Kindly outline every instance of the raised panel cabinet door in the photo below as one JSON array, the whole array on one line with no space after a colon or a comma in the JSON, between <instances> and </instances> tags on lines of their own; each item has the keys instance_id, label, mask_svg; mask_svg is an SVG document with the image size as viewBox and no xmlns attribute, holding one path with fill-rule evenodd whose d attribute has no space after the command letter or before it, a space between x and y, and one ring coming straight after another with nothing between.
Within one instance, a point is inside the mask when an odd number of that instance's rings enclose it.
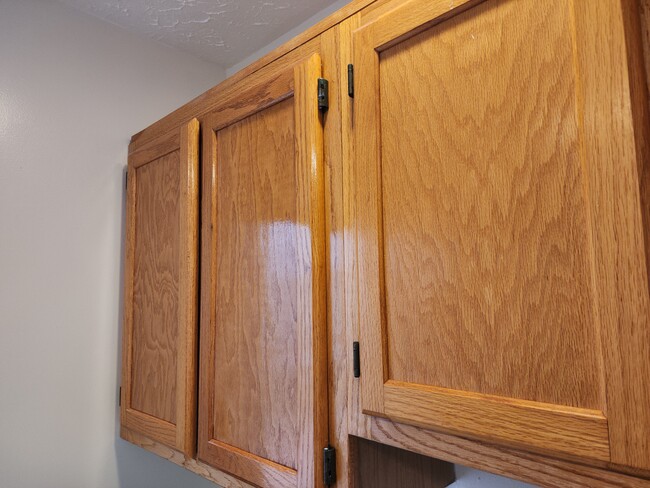
<instances>
[{"instance_id":1,"label":"raised panel cabinet door","mask_svg":"<svg viewBox=\"0 0 650 488\"><path fill-rule=\"evenodd\" d=\"M354 102L355 182L361 371L362 411L402 422L548 453L646 469L650 468L649 309L639 171L641 159L635 143L640 131L633 119L628 60L626 2L578 0L505 0L467 1L409 0L367 17L352 35L356 86Z\"/></svg>"},{"instance_id":2,"label":"raised panel cabinet door","mask_svg":"<svg viewBox=\"0 0 650 488\"><path fill-rule=\"evenodd\" d=\"M199 459L257 486L285 488L322 486L321 453L327 442L327 377L325 305L326 296L324 234L323 130L316 96L321 69L321 57L314 55L299 65L272 74L258 86L245 86L206 119L204 133L201 332L199 413Z\"/></svg>"},{"instance_id":3,"label":"raised panel cabinet door","mask_svg":"<svg viewBox=\"0 0 650 488\"><path fill-rule=\"evenodd\" d=\"M195 119L180 128L143 146L133 148L129 155L127 196L123 347L122 356L121 425L191 456L196 452L196 406L198 340L198 230L199 226L198 177L199 122Z\"/></svg>"}]
</instances>

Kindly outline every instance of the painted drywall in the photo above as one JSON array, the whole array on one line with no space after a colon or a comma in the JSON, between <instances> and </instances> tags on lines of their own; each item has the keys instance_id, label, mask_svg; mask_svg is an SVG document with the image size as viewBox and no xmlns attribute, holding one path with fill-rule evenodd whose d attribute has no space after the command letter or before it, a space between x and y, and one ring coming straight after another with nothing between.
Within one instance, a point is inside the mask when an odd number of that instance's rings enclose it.
<instances>
[{"instance_id":1,"label":"painted drywall","mask_svg":"<svg viewBox=\"0 0 650 488\"><path fill-rule=\"evenodd\" d=\"M130 136L221 80L225 70L149 40L145 40L55 2L31 0L0 0L0 488L207 488L216 486L158 457L117 438L117 401L123 211L123 171Z\"/></svg>"}]
</instances>

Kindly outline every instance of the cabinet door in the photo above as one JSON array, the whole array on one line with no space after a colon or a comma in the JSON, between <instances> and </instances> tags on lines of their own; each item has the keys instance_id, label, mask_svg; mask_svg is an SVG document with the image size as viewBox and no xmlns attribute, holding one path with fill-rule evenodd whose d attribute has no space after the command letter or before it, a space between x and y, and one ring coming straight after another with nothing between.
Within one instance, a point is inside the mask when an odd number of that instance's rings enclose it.
<instances>
[{"instance_id":1,"label":"cabinet door","mask_svg":"<svg viewBox=\"0 0 650 488\"><path fill-rule=\"evenodd\" d=\"M650 468L650 421L648 292L636 150L627 59L624 2L577 0L488 0L484 2L413 0L368 13L353 35L355 75L356 210L362 405L364 412L403 422L541 451L644 468Z\"/></svg>"},{"instance_id":2,"label":"cabinet door","mask_svg":"<svg viewBox=\"0 0 650 488\"><path fill-rule=\"evenodd\" d=\"M128 177L123 345L122 358L121 427L138 432L191 456L196 450L196 415L198 308L198 153L199 123L193 120L181 128L131 152L129 156Z\"/></svg>"},{"instance_id":3,"label":"cabinet door","mask_svg":"<svg viewBox=\"0 0 650 488\"><path fill-rule=\"evenodd\" d=\"M317 100L317 84L321 69L320 57L316 54L305 63L273 74L258 87L246 87L245 83L206 120L204 132L204 165L199 432L199 459L254 484L266 487L310 487L322 485L321 452L327 441L327 399L325 313L323 154L322 129Z\"/></svg>"}]
</instances>

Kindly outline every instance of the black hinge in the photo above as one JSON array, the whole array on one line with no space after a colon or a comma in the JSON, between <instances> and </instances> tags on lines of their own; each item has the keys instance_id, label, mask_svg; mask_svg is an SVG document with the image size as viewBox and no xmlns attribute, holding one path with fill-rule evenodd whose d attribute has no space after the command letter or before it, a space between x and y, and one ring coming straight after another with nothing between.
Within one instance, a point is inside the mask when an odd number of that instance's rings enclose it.
<instances>
[{"instance_id":1,"label":"black hinge","mask_svg":"<svg viewBox=\"0 0 650 488\"><path fill-rule=\"evenodd\" d=\"M353 373L355 378L359 378L361 373L360 370L360 361L359 342L353 342Z\"/></svg>"},{"instance_id":2,"label":"black hinge","mask_svg":"<svg viewBox=\"0 0 650 488\"><path fill-rule=\"evenodd\" d=\"M329 106L328 84L328 80L319 77L318 82L318 109L323 112L328 110Z\"/></svg>"},{"instance_id":3,"label":"black hinge","mask_svg":"<svg viewBox=\"0 0 650 488\"><path fill-rule=\"evenodd\" d=\"M326 447L323 451L323 479L324 485L328 486L334 484L336 480L336 460L335 449L331 447Z\"/></svg>"},{"instance_id":4,"label":"black hinge","mask_svg":"<svg viewBox=\"0 0 650 488\"><path fill-rule=\"evenodd\" d=\"M121 385L119 389L118 406L121 406L121 401L122 397L121 392L122 392L122 388Z\"/></svg>"},{"instance_id":5,"label":"black hinge","mask_svg":"<svg viewBox=\"0 0 650 488\"><path fill-rule=\"evenodd\" d=\"M125 189L128 189L128 171L126 171L125 174Z\"/></svg>"},{"instance_id":6,"label":"black hinge","mask_svg":"<svg viewBox=\"0 0 650 488\"><path fill-rule=\"evenodd\" d=\"M348 69L347 67L348 75L348 94L350 98L354 98L354 68L353 64L348 64Z\"/></svg>"}]
</instances>

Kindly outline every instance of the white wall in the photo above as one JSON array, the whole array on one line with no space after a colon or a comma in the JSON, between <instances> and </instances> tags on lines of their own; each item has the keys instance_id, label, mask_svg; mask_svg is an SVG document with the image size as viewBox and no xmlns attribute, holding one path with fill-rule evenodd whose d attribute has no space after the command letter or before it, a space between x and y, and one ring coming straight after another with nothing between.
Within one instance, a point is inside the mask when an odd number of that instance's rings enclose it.
<instances>
[{"instance_id":1,"label":"white wall","mask_svg":"<svg viewBox=\"0 0 650 488\"><path fill-rule=\"evenodd\" d=\"M123 173L130 136L223 79L224 70L67 9L52 1L0 0L0 488L133 488L212 487L216 486L117 437L118 332L120 328L121 250L123 218Z\"/></svg>"}]
</instances>

